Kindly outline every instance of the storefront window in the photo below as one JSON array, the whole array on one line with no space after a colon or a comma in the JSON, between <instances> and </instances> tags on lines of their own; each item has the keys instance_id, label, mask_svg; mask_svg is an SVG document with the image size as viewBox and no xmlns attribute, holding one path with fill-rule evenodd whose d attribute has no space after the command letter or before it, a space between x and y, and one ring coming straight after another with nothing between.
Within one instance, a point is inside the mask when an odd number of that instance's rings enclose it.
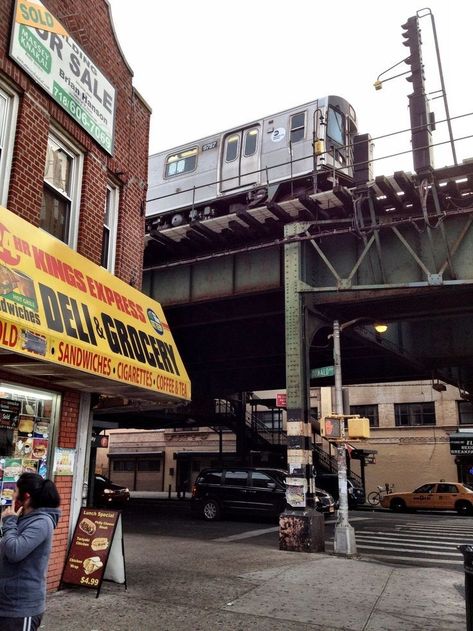
<instances>
[{"instance_id":1,"label":"storefront window","mask_svg":"<svg viewBox=\"0 0 473 631\"><path fill-rule=\"evenodd\" d=\"M0 382L0 508L11 504L18 477L24 472L35 472L46 478L52 469L52 447L58 407L59 397L55 394Z\"/></svg>"}]
</instances>

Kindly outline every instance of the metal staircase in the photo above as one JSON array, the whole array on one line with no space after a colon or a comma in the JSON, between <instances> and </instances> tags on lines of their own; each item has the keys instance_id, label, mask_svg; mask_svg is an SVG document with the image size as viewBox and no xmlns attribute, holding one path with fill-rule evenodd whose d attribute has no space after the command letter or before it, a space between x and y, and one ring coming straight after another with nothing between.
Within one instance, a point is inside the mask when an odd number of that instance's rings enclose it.
<instances>
[{"instance_id":1,"label":"metal staircase","mask_svg":"<svg viewBox=\"0 0 473 631\"><path fill-rule=\"evenodd\" d=\"M328 450L330 443L325 437L322 437L322 443L314 443L313 447L316 463L316 467L319 467L327 473L337 473L337 458L331 455ZM349 477L360 486L363 486L361 477L350 469ZM323 449L325 445L327 449Z\"/></svg>"}]
</instances>

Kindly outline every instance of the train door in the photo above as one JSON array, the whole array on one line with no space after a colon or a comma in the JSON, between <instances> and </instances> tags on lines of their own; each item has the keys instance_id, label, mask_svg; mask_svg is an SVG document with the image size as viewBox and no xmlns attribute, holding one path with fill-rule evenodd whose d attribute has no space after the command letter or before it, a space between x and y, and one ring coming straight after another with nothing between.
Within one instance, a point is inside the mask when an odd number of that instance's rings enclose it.
<instances>
[{"instance_id":1,"label":"train door","mask_svg":"<svg viewBox=\"0 0 473 631\"><path fill-rule=\"evenodd\" d=\"M259 126L254 126L249 128L231 133L225 136L223 148L221 167L221 176L220 191L224 192L250 185L259 184L261 179L260 171L261 136Z\"/></svg>"}]
</instances>

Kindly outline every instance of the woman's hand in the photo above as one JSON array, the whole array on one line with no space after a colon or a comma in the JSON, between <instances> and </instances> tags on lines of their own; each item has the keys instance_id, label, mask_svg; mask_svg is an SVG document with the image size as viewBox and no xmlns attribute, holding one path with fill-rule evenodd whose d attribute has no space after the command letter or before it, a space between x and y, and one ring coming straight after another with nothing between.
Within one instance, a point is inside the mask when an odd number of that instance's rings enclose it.
<instances>
[{"instance_id":1,"label":"woman's hand","mask_svg":"<svg viewBox=\"0 0 473 631\"><path fill-rule=\"evenodd\" d=\"M13 505L11 505L7 507L2 511L2 518L13 516L20 517L23 511L23 506L20 506L18 510L16 512L14 509Z\"/></svg>"}]
</instances>

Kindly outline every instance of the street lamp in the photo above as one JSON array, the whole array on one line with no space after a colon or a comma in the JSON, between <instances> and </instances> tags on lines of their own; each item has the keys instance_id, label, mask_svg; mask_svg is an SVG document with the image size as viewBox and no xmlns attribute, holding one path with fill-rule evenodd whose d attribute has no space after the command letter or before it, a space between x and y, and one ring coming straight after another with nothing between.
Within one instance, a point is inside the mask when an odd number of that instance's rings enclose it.
<instances>
[{"instance_id":1,"label":"street lamp","mask_svg":"<svg viewBox=\"0 0 473 631\"><path fill-rule=\"evenodd\" d=\"M355 532L348 519L348 502L347 479L346 452L345 442L337 443L337 463L339 494L339 506L338 517L335 528L334 547L335 554L350 556L356 555L356 543ZM342 375L341 370L340 333L340 325L338 320L333 321L333 354L335 385L335 414L339 415L343 415ZM350 324L356 321L344 324Z\"/></svg>"},{"instance_id":2,"label":"street lamp","mask_svg":"<svg viewBox=\"0 0 473 631\"><path fill-rule=\"evenodd\" d=\"M354 528L349 524L348 513L347 470L346 461L346 444L343 440L341 443L337 443L337 463L339 494L339 507L337 523L335 527L334 548L335 554L349 556L353 556L357 554L355 533ZM357 318L340 325L338 320L334 320L333 325L333 355L335 386L335 414L339 415L343 415L343 398L342 383L340 337L340 331L368 318ZM378 322L374 324L375 330L379 333L385 333L388 327L385 323Z\"/></svg>"}]
</instances>

